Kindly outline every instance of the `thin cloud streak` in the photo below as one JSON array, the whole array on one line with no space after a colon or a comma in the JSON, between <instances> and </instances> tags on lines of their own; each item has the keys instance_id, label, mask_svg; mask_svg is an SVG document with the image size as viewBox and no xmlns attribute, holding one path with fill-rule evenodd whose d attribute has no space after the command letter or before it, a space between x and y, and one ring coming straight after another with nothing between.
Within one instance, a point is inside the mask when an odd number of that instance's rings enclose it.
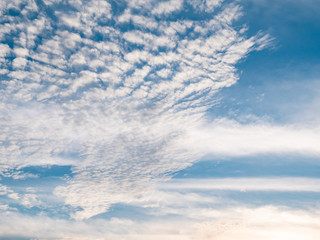
<instances>
[{"instance_id":1,"label":"thin cloud streak","mask_svg":"<svg viewBox=\"0 0 320 240\"><path fill-rule=\"evenodd\" d=\"M0 229L2 236L14 238L23 237L33 238L76 239L121 239L130 240L141 239L145 240L154 239L166 239L179 240L183 239L190 240L231 240L235 239L251 240L260 239L264 240L277 239L312 240L317 239L320 235L320 231L319 212L316 210L313 212L270 206L256 208L240 207L234 208L215 210L203 208L194 209L195 211L208 212L212 215L200 219L186 219L186 216L174 219L170 218L162 219L155 219L147 221L133 221L129 219L122 219L114 218L110 220L98 219L85 222L74 222L61 219L54 219L44 216L29 217L15 213L9 213L4 215L0 220Z\"/></svg>"},{"instance_id":2,"label":"thin cloud streak","mask_svg":"<svg viewBox=\"0 0 320 240\"><path fill-rule=\"evenodd\" d=\"M272 125L263 122L247 124L240 123L233 120L223 119L219 119L211 123L210 123L199 128L191 129L187 132L185 138L178 144L185 145L186 149L190 149L208 154L212 154L216 156L244 156L270 153L271 154L297 154L315 156L320 156L320 132L319 127L312 126L311 128L302 124L290 125Z\"/></svg>"},{"instance_id":3,"label":"thin cloud streak","mask_svg":"<svg viewBox=\"0 0 320 240\"><path fill-rule=\"evenodd\" d=\"M181 190L185 189L194 190L213 190L236 191L263 191L298 192L320 192L320 179L316 178L224 178L216 179L210 178L208 179L173 179L165 183L160 183L158 186L159 189L168 190L172 189L175 190Z\"/></svg>"}]
</instances>

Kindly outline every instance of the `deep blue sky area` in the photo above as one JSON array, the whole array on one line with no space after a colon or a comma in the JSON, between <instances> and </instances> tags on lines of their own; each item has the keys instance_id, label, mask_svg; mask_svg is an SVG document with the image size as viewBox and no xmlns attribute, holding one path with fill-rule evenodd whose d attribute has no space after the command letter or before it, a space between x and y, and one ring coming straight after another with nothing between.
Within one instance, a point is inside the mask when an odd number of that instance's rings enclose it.
<instances>
[{"instance_id":1,"label":"deep blue sky area","mask_svg":"<svg viewBox=\"0 0 320 240\"><path fill-rule=\"evenodd\" d=\"M318 93L313 84L319 84L320 68L320 15L318 14L320 10L320 6L313 4L315 1L271 1L245 1L241 3L245 13L237 24L244 24L248 26L248 35L253 35L260 31L269 34L273 40L269 47L261 51L251 53L247 58L243 60L237 65L240 79L237 84L222 90L219 95L222 99L219 105L212 108L212 117L229 117L238 119L247 114L252 114L273 121L280 123L290 122L296 116L297 112L302 111L311 103L317 99Z\"/></svg>"},{"instance_id":2,"label":"deep blue sky area","mask_svg":"<svg viewBox=\"0 0 320 240\"><path fill-rule=\"evenodd\" d=\"M235 177L233 178L242 177L295 177L318 177L320 174L320 163L318 162L318 158L297 156L283 156L261 155L252 157L252 156L229 158L221 158L209 156L189 167L177 173L173 178L218 178Z\"/></svg>"}]
</instances>

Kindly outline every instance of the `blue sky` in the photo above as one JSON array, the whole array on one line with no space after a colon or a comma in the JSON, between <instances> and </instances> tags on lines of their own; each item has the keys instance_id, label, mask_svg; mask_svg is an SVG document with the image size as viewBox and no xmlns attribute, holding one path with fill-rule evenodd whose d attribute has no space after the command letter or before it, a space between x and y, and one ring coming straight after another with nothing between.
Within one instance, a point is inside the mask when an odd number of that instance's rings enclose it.
<instances>
[{"instance_id":1,"label":"blue sky","mask_svg":"<svg viewBox=\"0 0 320 240\"><path fill-rule=\"evenodd\" d=\"M0 239L151 239L280 240L284 239L309 240L319 239L320 156L319 93L320 46L319 5L316 0L299 1L295 0L274 1L172 0L167 1L141 0L106 1L102 0L15 0L0 2L0 155Z\"/></svg>"}]
</instances>

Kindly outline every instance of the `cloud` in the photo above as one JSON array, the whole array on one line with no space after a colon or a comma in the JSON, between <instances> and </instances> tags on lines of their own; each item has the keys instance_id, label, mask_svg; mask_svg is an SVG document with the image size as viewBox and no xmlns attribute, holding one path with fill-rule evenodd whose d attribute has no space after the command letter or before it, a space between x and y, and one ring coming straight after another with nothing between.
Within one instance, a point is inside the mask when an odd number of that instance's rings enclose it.
<instances>
[{"instance_id":1,"label":"cloud","mask_svg":"<svg viewBox=\"0 0 320 240\"><path fill-rule=\"evenodd\" d=\"M318 213L309 213L302 211L297 211L278 208L267 206L255 209L245 208L232 209L223 214L220 215L220 221L206 222L198 225L198 232L192 239L215 239L219 240L244 239L248 240L255 239L271 240L272 239L288 239L288 238L296 240L309 239L316 239L320 233L318 229L319 223L317 219Z\"/></svg>"},{"instance_id":2,"label":"cloud","mask_svg":"<svg viewBox=\"0 0 320 240\"><path fill-rule=\"evenodd\" d=\"M11 237L16 238L20 237L35 238L75 239L113 239L117 238L128 239L150 239L151 236L154 239L176 239L177 235L176 231L173 231L172 222L164 222L164 221L149 223L143 222L148 225L148 228L141 228L141 225L128 219L122 219L114 218L110 220L101 220L101 219L90 221L89 223L79 222L74 222L61 219L54 219L44 216L29 217L14 213L7 213L9 214L4 214L0 221L1 223L0 230L1 232L0 236L8 238ZM187 236L182 235L182 239L188 239Z\"/></svg>"},{"instance_id":3,"label":"cloud","mask_svg":"<svg viewBox=\"0 0 320 240\"><path fill-rule=\"evenodd\" d=\"M210 213L214 214L209 218L205 218L199 221L195 220L186 220L186 218L176 218L156 219L136 222L129 219L123 219L113 218L109 220L98 219L85 222L76 222L59 219L53 219L46 216L36 216L30 217L15 213L5 213L0 220L0 232L2 237L13 237L69 239L111 239L119 238L127 240L140 239L170 239L175 240L188 239L199 239L204 240L216 239L221 240L242 239L251 240L259 238L265 240L289 238L296 240L300 240L304 239L309 240L317 239L320 233L319 230L320 224L318 211L311 212L299 210L295 210L270 206L263 206L265 207L253 208L241 207L217 210Z\"/></svg>"},{"instance_id":4,"label":"cloud","mask_svg":"<svg viewBox=\"0 0 320 240\"><path fill-rule=\"evenodd\" d=\"M319 179L309 178L222 178L220 179L174 179L164 183L159 184L160 189L172 189L181 190L185 189L206 190L221 190L244 191L279 191L286 192L284 191L292 192L290 191L301 192L320 192Z\"/></svg>"},{"instance_id":5,"label":"cloud","mask_svg":"<svg viewBox=\"0 0 320 240\"><path fill-rule=\"evenodd\" d=\"M312 128L302 125L288 125L276 126L261 122L260 123L242 124L232 120L224 119L219 119L211 124L198 129L188 132L189 136L184 138L180 144L182 145L186 144L186 149L192 149L216 155L231 156L242 156L268 153L285 154L301 154L318 156L320 154L319 149L320 132L317 127L312 126Z\"/></svg>"},{"instance_id":6,"label":"cloud","mask_svg":"<svg viewBox=\"0 0 320 240\"><path fill-rule=\"evenodd\" d=\"M232 86L238 79L235 64L269 40L262 35L249 37L232 25L241 14L241 8L234 4L226 4L213 14L206 14L204 19L196 20L191 18L181 19L170 14L184 11L182 1L165 2L130 1L119 17L107 1L72 1L63 3L59 1L16 1L20 14L14 17L9 14L5 15L7 22L1 26L0 39L7 39L1 51L6 72L1 90L0 121L0 144L1 164L10 170L27 166L52 165L72 165L73 176L66 184L55 189L54 194L64 199L66 203L78 211L71 214L77 219L85 219L106 211L113 204L135 202L152 191L153 184L169 178L171 174L188 166L207 152L192 149L185 151L188 142L180 141L205 124L205 112L215 103L214 94L222 88ZM3 14L11 8L11 4L5 4ZM150 26L143 27L141 22L150 20ZM213 2L212 6L218 6L220 2Z\"/></svg>"},{"instance_id":7,"label":"cloud","mask_svg":"<svg viewBox=\"0 0 320 240\"><path fill-rule=\"evenodd\" d=\"M213 12L215 9L216 8L220 6L223 1L224 0L211 0L203 1L191 0L187 0L187 3L191 4L194 8L195 10L199 10L207 12Z\"/></svg>"},{"instance_id":8,"label":"cloud","mask_svg":"<svg viewBox=\"0 0 320 240\"><path fill-rule=\"evenodd\" d=\"M216 103L215 92L236 83L238 79L236 65L252 51L261 50L270 44L270 36L259 33L251 37L233 24L243 13L241 7L236 4L224 4L220 1L205 1L197 10L189 9L196 14L203 13L203 19L188 17L181 18L189 8L197 8L194 1L150 1L140 0L128 1L124 9L116 9L106 1L17 1L0 1L1 16L5 19L0 28L0 61L3 77L0 92L0 132L1 176L19 181L38 176L22 172L23 167L45 165L71 165L72 175L61 180L64 184L49 187L54 191L44 197L31 188L20 191L0 184L0 194L7 202L0 205L0 237L7 238L99 239L211 239L219 240L240 239L318 239L320 226L318 209L297 210L273 206L249 207L236 203L237 207L228 207L228 200L207 194L207 190L307 192L319 192L319 180L304 178L258 178L170 180L173 173L185 168L207 154L218 156L244 156L265 153L319 155L319 128L300 125L273 125L263 122L244 124L227 119L207 120L207 111ZM107 211L114 204L135 207L145 214L146 218L137 220L138 216L106 219L96 216ZM11 205L28 208L24 215ZM28 217L28 213L38 208L40 212ZM61 209L63 216L56 212Z\"/></svg>"},{"instance_id":9,"label":"cloud","mask_svg":"<svg viewBox=\"0 0 320 240\"><path fill-rule=\"evenodd\" d=\"M158 24L154 18L155 17L149 16L144 16L133 14L131 13L131 9L126 9L123 13L123 14L119 16L117 20L118 20L119 23L127 23L131 21L133 22L135 26L138 26L143 29L148 28L152 30L158 27Z\"/></svg>"},{"instance_id":10,"label":"cloud","mask_svg":"<svg viewBox=\"0 0 320 240\"><path fill-rule=\"evenodd\" d=\"M25 207L30 208L35 207L33 206L38 206L43 204L39 199L37 195L33 193L32 192L31 194L29 189L27 189L27 193L19 193L14 191L14 190L7 186L0 184L0 196L6 196L9 200L10 203L14 202L15 204L19 204ZM3 209L0 206L0 209L4 210L6 210L5 211L10 209L9 205L4 205Z\"/></svg>"},{"instance_id":11,"label":"cloud","mask_svg":"<svg viewBox=\"0 0 320 240\"><path fill-rule=\"evenodd\" d=\"M182 0L172 0L168 1L160 2L152 11L152 13L156 15L167 14L172 13L172 12L180 10L182 6L183 2Z\"/></svg>"}]
</instances>

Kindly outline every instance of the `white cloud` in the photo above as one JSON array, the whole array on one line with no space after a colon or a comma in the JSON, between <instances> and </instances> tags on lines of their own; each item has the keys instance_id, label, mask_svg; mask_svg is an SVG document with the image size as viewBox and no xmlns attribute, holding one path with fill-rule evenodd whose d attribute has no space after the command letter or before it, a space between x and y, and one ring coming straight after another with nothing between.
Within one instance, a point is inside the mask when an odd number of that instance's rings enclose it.
<instances>
[{"instance_id":1,"label":"white cloud","mask_svg":"<svg viewBox=\"0 0 320 240\"><path fill-rule=\"evenodd\" d=\"M18 57L19 58L15 58L12 64L14 65L12 66L16 69L24 68L26 66L27 62L26 58Z\"/></svg>"},{"instance_id":2,"label":"white cloud","mask_svg":"<svg viewBox=\"0 0 320 240\"><path fill-rule=\"evenodd\" d=\"M158 75L163 78L168 78L168 76L172 73L170 69L162 69L158 71L157 70L157 75Z\"/></svg>"},{"instance_id":3,"label":"white cloud","mask_svg":"<svg viewBox=\"0 0 320 240\"><path fill-rule=\"evenodd\" d=\"M207 0L206 3L207 8L211 11L218 6L222 4L221 3L224 1L222 0Z\"/></svg>"},{"instance_id":4,"label":"white cloud","mask_svg":"<svg viewBox=\"0 0 320 240\"><path fill-rule=\"evenodd\" d=\"M214 154L214 155L235 156L241 156L268 153L287 154L293 153L298 154L314 155L318 156L320 153L319 149L320 135L319 129L315 127L309 128L305 126L293 125L276 126L265 123L249 124L241 124L235 121L224 119L220 119L207 126L197 130L192 130L188 132L188 136L184 138L182 145L186 144L186 148Z\"/></svg>"},{"instance_id":5,"label":"white cloud","mask_svg":"<svg viewBox=\"0 0 320 240\"><path fill-rule=\"evenodd\" d=\"M218 9L222 1L207 1L199 11L218 11L202 21L165 19L167 15L182 10L183 1L169 1L161 2L140 0L128 1L128 9L119 17L113 19L111 5L106 1L84 1L71 0L72 11L53 11L58 21L54 22L42 10L36 18L8 18L9 23L0 25L0 39L14 31L14 50L5 44L0 45L1 65L11 70L3 71L7 75L0 90L0 149L1 159L0 172L2 176L19 180L37 176L20 172L21 167L43 165L71 165L73 177L68 178L65 184L56 187L53 194L61 198L69 208L68 212L76 221L47 217L43 211L40 215L30 217L16 212L6 204L1 204L0 237L14 237L68 239L204 239L226 240L233 239L260 240L300 239L309 240L318 239L320 226L318 210L302 211L272 207L249 208L245 207L216 209L216 204L223 202L216 197L193 192L189 190L304 191L319 192L319 180L298 178L248 179L170 180L171 174L187 167L206 154L218 156L239 156L265 153L319 155L319 128L293 125L276 126L265 123L243 124L222 119L209 123L205 120L206 111L216 102L213 96L219 89L233 85L238 79L235 65L251 51L260 50L270 44L270 36L260 34L247 39L243 34L243 29L233 28L232 23L243 13L238 5L224 5ZM88 218L107 211L111 205L116 203L143 208L150 217L149 221L112 218L108 220ZM36 191L29 188L24 192L16 192L4 185L0 185L0 195L27 208L44 206ZM10 7L24 6L24 16L38 9L34 1L16 1L12 4L0 2L1 15ZM123 24L131 22L133 30L126 31L111 21L117 20ZM4 57L14 52L17 57L12 61L13 71L6 64L10 61ZM47 0L46 4L53 10L62 2ZM141 44L143 49L134 49L133 44Z\"/></svg>"},{"instance_id":6,"label":"white cloud","mask_svg":"<svg viewBox=\"0 0 320 240\"><path fill-rule=\"evenodd\" d=\"M200 21L166 19L166 14L181 10L183 3L179 1L155 3L148 1L130 1L122 17L116 17L124 23L132 19L133 29L125 30L117 24L113 24L111 5L105 1L72 1L73 7L64 11L57 9L59 2L49 1L52 17L44 11L39 12L37 18L24 20L17 18L1 28L1 37L13 30L17 32L12 38L15 44L14 52L21 57L12 61L15 68L9 73L0 94L2 98L0 126L2 143L0 147L1 163L8 168L51 164L71 165L74 176L66 185L57 187L54 193L65 199L66 204L84 209L73 214L78 219L87 218L107 210L111 204L122 202L128 203L137 201L152 191L153 184L169 177L171 173L182 169L212 150L207 147L203 153L196 148L185 149L189 143L181 140L195 134L196 140L203 141L195 132L204 124L204 115L215 100L211 97L221 88L230 86L237 81L235 64L258 45L264 45L263 35L246 39L241 32L233 28L232 23L241 13L240 8L232 5L225 5L220 12ZM26 1L27 9L34 9L33 1ZM6 46L1 55L6 56L11 50ZM161 19L155 24L155 14L161 14ZM147 31L142 25L145 20L149 23ZM144 49L135 48L133 44L140 44ZM228 139L221 138L228 147ZM154 14L148 9L154 9ZM227 150L217 150L223 153Z\"/></svg>"},{"instance_id":7,"label":"white cloud","mask_svg":"<svg viewBox=\"0 0 320 240\"><path fill-rule=\"evenodd\" d=\"M140 9L138 10L144 9L148 10L152 8L152 4L153 5L155 1L153 0L127 0L127 3L129 7L135 9Z\"/></svg>"},{"instance_id":8,"label":"white cloud","mask_svg":"<svg viewBox=\"0 0 320 240\"><path fill-rule=\"evenodd\" d=\"M79 14L75 15L71 15L69 16L65 15L60 18L67 24L67 25L71 27L80 28L81 26L80 18Z\"/></svg>"},{"instance_id":9,"label":"white cloud","mask_svg":"<svg viewBox=\"0 0 320 240\"><path fill-rule=\"evenodd\" d=\"M158 27L158 24L153 17L148 17L137 15L132 14L130 9L126 9L122 15L118 17L118 21L121 23L127 23L130 21L131 21L137 26L144 28L154 29Z\"/></svg>"},{"instance_id":10,"label":"white cloud","mask_svg":"<svg viewBox=\"0 0 320 240\"><path fill-rule=\"evenodd\" d=\"M279 191L286 192L284 191L292 192L290 191L303 192L320 192L320 180L315 178L221 178L219 179L173 179L168 182L159 184L159 188L168 190L169 189L181 190L185 189L204 190L221 190L244 191Z\"/></svg>"},{"instance_id":11,"label":"white cloud","mask_svg":"<svg viewBox=\"0 0 320 240\"><path fill-rule=\"evenodd\" d=\"M26 193L28 194L23 194L21 197L21 199L20 204L21 204L26 207L29 208L36 206L39 206L43 203L37 198L39 197L35 194Z\"/></svg>"},{"instance_id":12,"label":"white cloud","mask_svg":"<svg viewBox=\"0 0 320 240\"><path fill-rule=\"evenodd\" d=\"M14 52L17 56L23 57L26 57L28 54L28 49L24 48L16 48L15 47Z\"/></svg>"},{"instance_id":13,"label":"white cloud","mask_svg":"<svg viewBox=\"0 0 320 240\"><path fill-rule=\"evenodd\" d=\"M152 13L156 15L167 14L172 13L172 12L180 10L182 6L183 2L183 0L172 0L168 1L160 2L152 11Z\"/></svg>"},{"instance_id":14,"label":"white cloud","mask_svg":"<svg viewBox=\"0 0 320 240\"><path fill-rule=\"evenodd\" d=\"M209 12L213 12L215 9L216 8L220 6L223 1L224 0L208 0L204 1L192 0L188 0L186 1L194 7L194 10L199 11L199 10Z\"/></svg>"},{"instance_id":15,"label":"white cloud","mask_svg":"<svg viewBox=\"0 0 320 240\"><path fill-rule=\"evenodd\" d=\"M8 45L6 44L0 44L0 56L1 58L7 56L10 51L10 49Z\"/></svg>"},{"instance_id":16,"label":"white cloud","mask_svg":"<svg viewBox=\"0 0 320 240\"><path fill-rule=\"evenodd\" d=\"M278 240L285 239L292 239L296 240L309 239L307 240L317 239L320 235L319 228L318 213L313 213L301 211L295 211L268 206L255 209L245 208L232 209L219 215L220 221L205 222L198 225L198 232L190 239L211 239L222 240L241 239L249 240L258 239L269 240L274 239Z\"/></svg>"},{"instance_id":17,"label":"white cloud","mask_svg":"<svg viewBox=\"0 0 320 240\"><path fill-rule=\"evenodd\" d=\"M18 193L11 193L7 195L9 198L16 200L18 200L20 197Z\"/></svg>"},{"instance_id":18,"label":"white cloud","mask_svg":"<svg viewBox=\"0 0 320 240\"><path fill-rule=\"evenodd\" d=\"M0 185L0 195L6 195L12 192L12 190L6 186L4 185Z\"/></svg>"},{"instance_id":19,"label":"white cloud","mask_svg":"<svg viewBox=\"0 0 320 240\"><path fill-rule=\"evenodd\" d=\"M303 240L312 240L317 239L320 235L319 211L301 211L271 206L263 206L265 207L253 208L241 207L211 211L211 216L198 220L182 218L162 218L136 222L128 219L123 219L113 218L109 220L100 219L83 222L77 222L60 219L55 219L44 216L36 216L30 217L15 213L4 213L0 219L0 232L2 237L15 237L69 239L119 239L130 240L139 239L146 240L153 239L188 240L193 239L208 240L212 239L223 240L243 239L248 240L262 239L263 240L280 240L284 239ZM204 208L199 210L204 212L207 209Z\"/></svg>"},{"instance_id":20,"label":"white cloud","mask_svg":"<svg viewBox=\"0 0 320 240\"><path fill-rule=\"evenodd\" d=\"M130 220L114 218L108 221L104 220L98 220L87 223L67 221L60 219L54 219L44 216L39 216L29 217L18 214L9 213L11 214L4 214L0 221L0 232L2 237L20 237L37 238L74 239L124 239L128 240L139 239L178 239L188 239L184 232L189 230L180 230L180 234L176 232L172 226L172 222L166 222L162 221L150 223L143 222L147 228L141 228L141 223L136 223Z\"/></svg>"},{"instance_id":21,"label":"white cloud","mask_svg":"<svg viewBox=\"0 0 320 240\"><path fill-rule=\"evenodd\" d=\"M0 184L0 196L5 196L10 199L16 204L19 204L24 206L28 208L30 208L34 206L38 206L42 204L43 203L39 200L37 195L33 193L21 193L15 192L14 190L7 186L3 185ZM9 205L4 205L4 207L2 209L0 203L0 211L3 210L8 210L10 209ZM28 190L30 191L30 189L26 189ZM0 236L1 238L1 234Z\"/></svg>"}]
</instances>

